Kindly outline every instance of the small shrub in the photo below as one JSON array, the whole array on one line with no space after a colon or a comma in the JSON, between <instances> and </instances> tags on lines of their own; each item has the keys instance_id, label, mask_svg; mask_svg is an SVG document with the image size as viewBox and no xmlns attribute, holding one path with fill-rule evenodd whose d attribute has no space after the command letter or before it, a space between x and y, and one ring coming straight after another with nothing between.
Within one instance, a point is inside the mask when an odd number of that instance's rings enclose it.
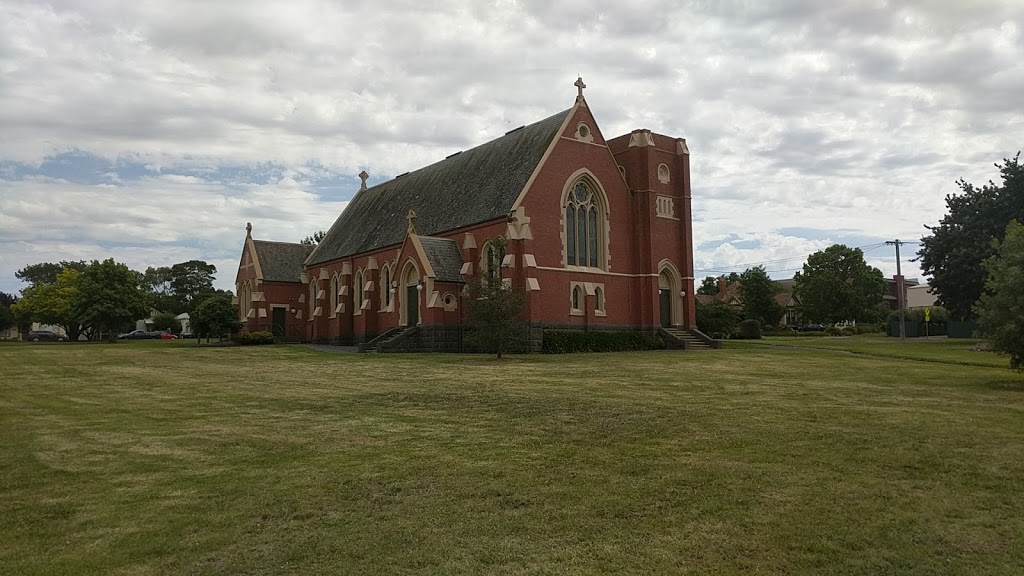
<instances>
[{"instance_id":1,"label":"small shrub","mask_svg":"<svg viewBox=\"0 0 1024 576\"><path fill-rule=\"evenodd\" d=\"M258 332L254 332L248 335L249 336L250 344L255 345L267 345L275 343L275 337L270 331L259 331Z\"/></svg>"},{"instance_id":2,"label":"small shrub","mask_svg":"<svg viewBox=\"0 0 1024 576\"><path fill-rule=\"evenodd\" d=\"M830 326L825 329L825 334L829 336L840 336L841 332L840 328L834 326Z\"/></svg>"},{"instance_id":3,"label":"small shrub","mask_svg":"<svg viewBox=\"0 0 1024 576\"><path fill-rule=\"evenodd\" d=\"M853 336L857 334L856 328L852 326L846 326L840 328L840 335L845 336Z\"/></svg>"},{"instance_id":4,"label":"small shrub","mask_svg":"<svg viewBox=\"0 0 1024 576\"><path fill-rule=\"evenodd\" d=\"M275 343L275 339L272 333L267 331L261 331L240 335L233 337L233 342L240 345L266 345Z\"/></svg>"},{"instance_id":5,"label":"small shrub","mask_svg":"<svg viewBox=\"0 0 1024 576\"><path fill-rule=\"evenodd\" d=\"M760 322L756 319L748 319L740 322L738 331L741 339L760 339L762 338Z\"/></svg>"}]
</instances>

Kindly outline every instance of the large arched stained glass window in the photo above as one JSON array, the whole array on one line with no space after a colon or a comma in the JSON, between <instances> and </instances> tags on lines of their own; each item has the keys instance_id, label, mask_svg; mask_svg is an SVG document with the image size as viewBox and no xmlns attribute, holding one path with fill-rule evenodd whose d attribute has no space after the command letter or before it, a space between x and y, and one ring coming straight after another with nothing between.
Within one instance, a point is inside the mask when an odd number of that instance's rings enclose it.
<instances>
[{"instance_id":1,"label":"large arched stained glass window","mask_svg":"<svg viewBox=\"0 0 1024 576\"><path fill-rule=\"evenodd\" d=\"M566 260L568 265L576 266L601 267L601 261L599 249L601 233L600 226L602 222L598 212L598 199L590 185L585 182L578 182L572 189L567 199L565 208L566 250Z\"/></svg>"}]
</instances>

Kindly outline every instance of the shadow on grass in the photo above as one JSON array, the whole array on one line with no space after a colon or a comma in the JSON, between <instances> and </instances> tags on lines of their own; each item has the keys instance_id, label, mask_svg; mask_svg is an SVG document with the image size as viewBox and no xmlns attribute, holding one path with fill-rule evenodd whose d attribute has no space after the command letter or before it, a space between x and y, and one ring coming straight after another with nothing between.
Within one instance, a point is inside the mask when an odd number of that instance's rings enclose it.
<instances>
[{"instance_id":1,"label":"shadow on grass","mask_svg":"<svg viewBox=\"0 0 1024 576\"><path fill-rule=\"evenodd\" d=\"M1017 374L1015 378L992 380L980 383L980 387L994 390L1024 393L1024 374Z\"/></svg>"}]
</instances>

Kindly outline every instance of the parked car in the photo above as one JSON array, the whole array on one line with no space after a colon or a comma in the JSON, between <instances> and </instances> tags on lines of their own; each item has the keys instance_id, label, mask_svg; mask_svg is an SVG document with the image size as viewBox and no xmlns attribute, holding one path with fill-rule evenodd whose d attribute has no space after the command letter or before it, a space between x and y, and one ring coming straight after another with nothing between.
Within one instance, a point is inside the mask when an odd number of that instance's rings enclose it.
<instances>
[{"instance_id":1,"label":"parked car","mask_svg":"<svg viewBox=\"0 0 1024 576\"><path fill-rule=\"evenodd\" d=\"M118 339L159 339L164 332L154 331L136 330L131 332L118 335Z\"/></svg>"},{"instance_id":2,"label":"parked car","mask_svg":"<svg viewBox=\"0 0 1024 576\"><path fill-rule=\"evenodd\" d=\"M826 327L822 324L813 324L806 324L800 325L795 327L797 331L804 332L809 332L824 331Z\"/></svg>"},{"instance_id":3,"label":"parked car","mask_svg":"<svg viewBox=\"0 0 1024 576\"><path fill-rule=\"evenodd\" d=\"M168 332L164 332L160 334L159 338L163 340L169 340L178 339L178 336Z\"/></svg>"},{"instance_id":4,"label":"parked car","mask_svg":"<svg viewBox=\"0 0 1024 576\"><path fill-rule=\"evenodd\" d=\"M66 342L66 337L52 331L44 330L33 330L28 333L27 340L35 342L45 341Z\"/></svg>"}]
</instances>

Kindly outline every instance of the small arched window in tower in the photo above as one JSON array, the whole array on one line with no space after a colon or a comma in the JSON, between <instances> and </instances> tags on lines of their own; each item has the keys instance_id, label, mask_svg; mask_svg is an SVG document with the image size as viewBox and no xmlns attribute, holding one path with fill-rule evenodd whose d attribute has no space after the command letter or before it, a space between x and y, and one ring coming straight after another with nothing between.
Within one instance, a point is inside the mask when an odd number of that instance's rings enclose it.
<instances>
[{"instance_id":1,"label":"small arched window in tower","mask_svg":"<svg viewBox=\"0 0 1024 576\"><path fill-rule=\"evenodd\" d=\"M599 217L599 205L597 196L589 184L581 181L573 187L566 202L564 215L566 230L566 263L571 266L602 267L602 260L599 249L601 244L603 219Z\"/></svg>"},{"instance_id":2,"label":"small arched window in tower","mask_svg":"<svg viewBox=\"0 0 1024 576\"><path fill-rule=\"evenodd\" d=\"M575 285L572 290L572 294L571 303L573 310L582 310L582 302L583 300L582 289L579 285Z\"/></svg>"},{"instance_id":3,"label":"small arched window in tower","mask_svg":"<svg viewBox=\"0 0 1024 576\"><path fill-rule=\"evenodd\" d=\"M605 299L602 287L596 287L594 291L594 310L599 313L604 312L605 308Z\"/></svg>"},{"instance_id":4,"label":"small arched window in tower","mask_svg":"<svg viewBox=\"0 0 1024 576\"><path fill-rule=\"evenodd\" d=\"M663 184L669 183L670 179L670 170L666 164L660 164L657 170L658 180Z\"/></svg>"}]
</instances>

